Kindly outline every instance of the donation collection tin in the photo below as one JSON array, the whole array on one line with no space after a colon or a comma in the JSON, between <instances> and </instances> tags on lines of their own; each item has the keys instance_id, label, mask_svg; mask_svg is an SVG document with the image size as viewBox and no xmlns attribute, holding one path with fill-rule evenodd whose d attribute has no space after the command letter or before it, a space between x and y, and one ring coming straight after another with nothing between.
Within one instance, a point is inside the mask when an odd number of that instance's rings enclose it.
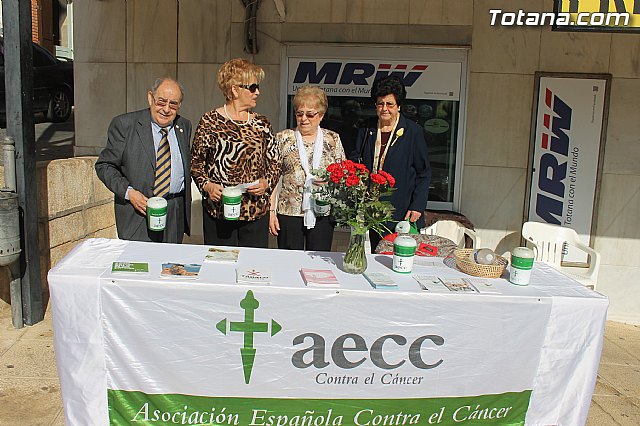
<instances>
[{"instance_id":1,"label":"donation collection tin","mask_svg":"<svg viewBox=\"0 0 640 426\"><path fill-rule=\"evenodd\" d=\"M316 216L327 216L331 209L331 205L326 197L316 194L315 193L313 200L313 209Z\"/></svg>"},{"instance_id":2,"label":"donation collection tin","mask_svg":"<svg viewBox=\"0 0 640 426\"><path fill-rule=\"evenodd\" d=\"M147 200L147 210L146 208L148 229L152 231L162 231L166 228L167 206L167 200L162 197L152 197Z\"/></svg>"},{"instance_id":3,"label":"donation collection tin","mask_svg":"<svg viewBox=\"0 0 640 426\"><path fill-rule=\"evenodd\" d=\"M394 251L392 268L394 272L407 274L411 273L415 252L417 247L417 243L415 239L407 235L398 235L394 241Z\"/></svg>"},{"instance_id":4,"label":"donation collection tin","mask_svg":"<svg viewBox=\"0 0 640 426\"><path fill-rule=\"evenodd\" d=\"M530 280L531 273L534 261L534 253L532 249L525 247L516 247L511 254L511 263L509 279L511 283L518 285L528 285Z\"/></svg>"},{"instance_id":5,"label":"donation collection tin","mask_svg":"<svg viewBox=\"0 0 640 426\"><path fill-rule=\"evenodd\" d=\"M225 220L238 220L240 215L240 211L242 192L239 188L233 187L223 188L222 194L223 212Z\"/></svg>"}]
</instances>

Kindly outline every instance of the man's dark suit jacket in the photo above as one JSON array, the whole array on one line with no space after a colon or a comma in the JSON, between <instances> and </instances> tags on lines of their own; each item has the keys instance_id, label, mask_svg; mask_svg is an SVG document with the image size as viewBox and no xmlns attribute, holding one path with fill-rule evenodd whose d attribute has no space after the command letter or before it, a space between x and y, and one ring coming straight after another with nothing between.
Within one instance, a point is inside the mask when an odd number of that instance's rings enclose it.
<instances>
[{"instance_id":1,"label":"man's dark suit jacket","mask_svg":"<svg viewBox=\"0 0 640 426\"><path fill-rule=\"evenodd\" d=\"M181 229L190 234L191 200L190 154L191 126L190 121L179 116L175 119L174 124L184 170L184 197L177 197L169 200L167 226L162 233L147 231L146 217L139 214L125 197L128 186L139 191L149 198L153 196L156 156L151 125L151 114L149 108L114 117L109 127L107 145L101 153L95 166L98 177L114 194L116 224L119 238L128 240L157 241L159 236L163 242L182 242ZM184 227L175 222L175 212L182 213L184 220Z\"/></svg>"},{"instance_id":2,"label":"man's dark suit jacket","mask_svg":"<svg viewBox=\"0 0 640 426\"><path fill-rule=\"evenodd\" d=\"M396 127L395 134L391 136L388 143L394 143L388 149L386 158L382 168L396 179L395 190L389 200L395 208L393 220L397 222L403 220L408 210L424 212L426 208L431 177L431 169L428 157L427 145L424 135L424 131L419 125L400 114L399 121ZM372 169L377 131L377 117L365 123L365 127L359 129L356 141L356 149L350 155L351 160L361 162L370 170ZM424 227L424 219L422 215L417 223L418 229ZM396 138L398 130L403 128L403 135ZM387 224L393 233L395 224Z\"/></svg>"}]
</instances>

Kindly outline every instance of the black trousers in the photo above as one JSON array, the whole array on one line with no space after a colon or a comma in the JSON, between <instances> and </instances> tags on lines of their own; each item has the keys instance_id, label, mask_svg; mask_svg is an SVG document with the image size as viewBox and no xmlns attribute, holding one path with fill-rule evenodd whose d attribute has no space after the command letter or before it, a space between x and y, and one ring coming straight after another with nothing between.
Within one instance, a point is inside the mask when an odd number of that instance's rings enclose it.
<instances>
[{"instance_id":1,"label":"black trousers","mask_svg":"<svg viewBox=\"0 0 640 426\"><path fill-rule=\"evenodd\" d=\"M322 217L317 217L315 227L311 229L307 229L304 225L304 221L303 217L291 216L277 214L280 228L277 238L279 249L305 250L310 251L330 251L332 243L334 229L334 225L328 216Z\"/></svg>"},{"instance_id":2,"label":"black trousers","mask_svg":"<svg viewBox=\"0 0 640 426\"><path fill-rule=\"evenodd\" d=\"M375 251L378 244L381 240L382 239L378 233L372 230L369 230L369 236L371 247L371 253L375 255Z\"/></svg>"},{"instance_id":3,"label":"black trousers","mask_svg":"<svg viewBox=\"0 0 640 426\"><path fill-rule=\"evenodd\" d=\"M203 227L204 243L207 245L218 245L247 247L268 248L268 229L269 221L267 215L253 221L236 221L213 218L205 210L203 213Z\"/></svg>"}]
</instances>

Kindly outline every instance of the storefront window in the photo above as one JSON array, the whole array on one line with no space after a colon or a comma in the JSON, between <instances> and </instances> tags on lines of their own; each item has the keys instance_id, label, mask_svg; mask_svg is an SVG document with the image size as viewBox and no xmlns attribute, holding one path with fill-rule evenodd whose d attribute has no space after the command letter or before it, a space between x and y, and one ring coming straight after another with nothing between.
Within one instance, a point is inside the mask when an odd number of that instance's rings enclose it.
<instances>
[{"instance_id":1,"label":"storefront window","mask_svg":"<svg viewBox=\"0 0 640 426\"><path fill-rule=\"evenodd\" d=\"M429 201L452 203L454 198L455 169L456 159L456 137L457 131L459 102L440 100L406 99L400 111L409 119L419 124L424 129L432 171L432 176L429 194ZM352 97L329 97L329 108L320 126L335 131L340 135L345 152L349 156L355 149L358 128L369 118L376 116L376 110L370 98ZM289 95L288 100L288 114L287 127L294 128L296 123L292 103L293 95Z\"/></svg>"},{"instance_id":2,"label":"storefront window","mask_svg":"<svg viewBox=\"0 0 640 426\"><path fill-rule=\"evenodd\" d=\"M407 98L401 108L401 113L424 128L432 171L432 177L429 194L429 208L457 210L458 205L463 133L464 107L466 80L466 49L412 48L375 48L331 47L329 56L323 55L324 47L302 48L306 52L314 51L319 54L313 57L296 55L301 46L288 46L286 62L287 112L285 126L296 127L292 101L297 88L306 84L314 84L323 88L328 95L329 107L320 126L339 132L347 156L354 151L358 129L367 119L376 117L375 105L369 94L372 82L377 78L392 74L403 78L407 87Z\"/></svg>"}]
</instances>

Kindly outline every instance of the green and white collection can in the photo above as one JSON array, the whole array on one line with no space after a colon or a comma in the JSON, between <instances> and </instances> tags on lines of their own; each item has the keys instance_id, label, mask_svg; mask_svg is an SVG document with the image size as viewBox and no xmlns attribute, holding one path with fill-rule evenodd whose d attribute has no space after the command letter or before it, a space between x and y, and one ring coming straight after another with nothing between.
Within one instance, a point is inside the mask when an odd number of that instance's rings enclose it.
<instances>
[{"instance_id":1,"label":"green and white collection can","mask_svg":"<svg viewBox=\"0 0 640 426\"><path fill-rule=\"evenodd\" d=\"M167 200L162 197L152 197L147 200L147 210L146 208L148 229L152 231L162 231L166 228L167 208Z\"/></svg>"},{"instance_id":2,"label":"green and white collection can","mask_svg":"<svg viewBox=\"0 0 640 426\"><path fill-rule=\"evenodd\" d=\"M242 192L239 188L233 187L223 188L222 194L223 212L225 220L238 220L240 216L240 210L241 204Z\"/></svg>"},{"instance_id":3,"label":"green and white collection can","mask_svg":"<svg viewBox=\"0 0 640 426\"><path fill-rule=\"evenodd\" d=\"M407 274L411 273L415 252L417 247L417 243L415 239L407 235L398 235L394 241L394 252L392 268L394 272Z\"/></svg>"},{"instance_id":4,"label":"green and white collection can","mask_svg":"<svg viewBox=\"0 0 640 426\"><path fill-rule=\"evenodd\" d=\"M316 216L326 216L330 213L331 207L329 202L326 197L316 194L315 193L313 200L313 209Z\"/></svg>"},{"instance_id":5,"label":"green and white collection can","mask_svg":"<svg viewBox=\"0 0 640 426\"><path fill-rule=\"evenodd\" d=\"M517 285L528 285L530 280L531 273L534 261L534 253L532 249L525 247L517 247L511 252L510 282Z\"/></svg>"}]
</instances>

